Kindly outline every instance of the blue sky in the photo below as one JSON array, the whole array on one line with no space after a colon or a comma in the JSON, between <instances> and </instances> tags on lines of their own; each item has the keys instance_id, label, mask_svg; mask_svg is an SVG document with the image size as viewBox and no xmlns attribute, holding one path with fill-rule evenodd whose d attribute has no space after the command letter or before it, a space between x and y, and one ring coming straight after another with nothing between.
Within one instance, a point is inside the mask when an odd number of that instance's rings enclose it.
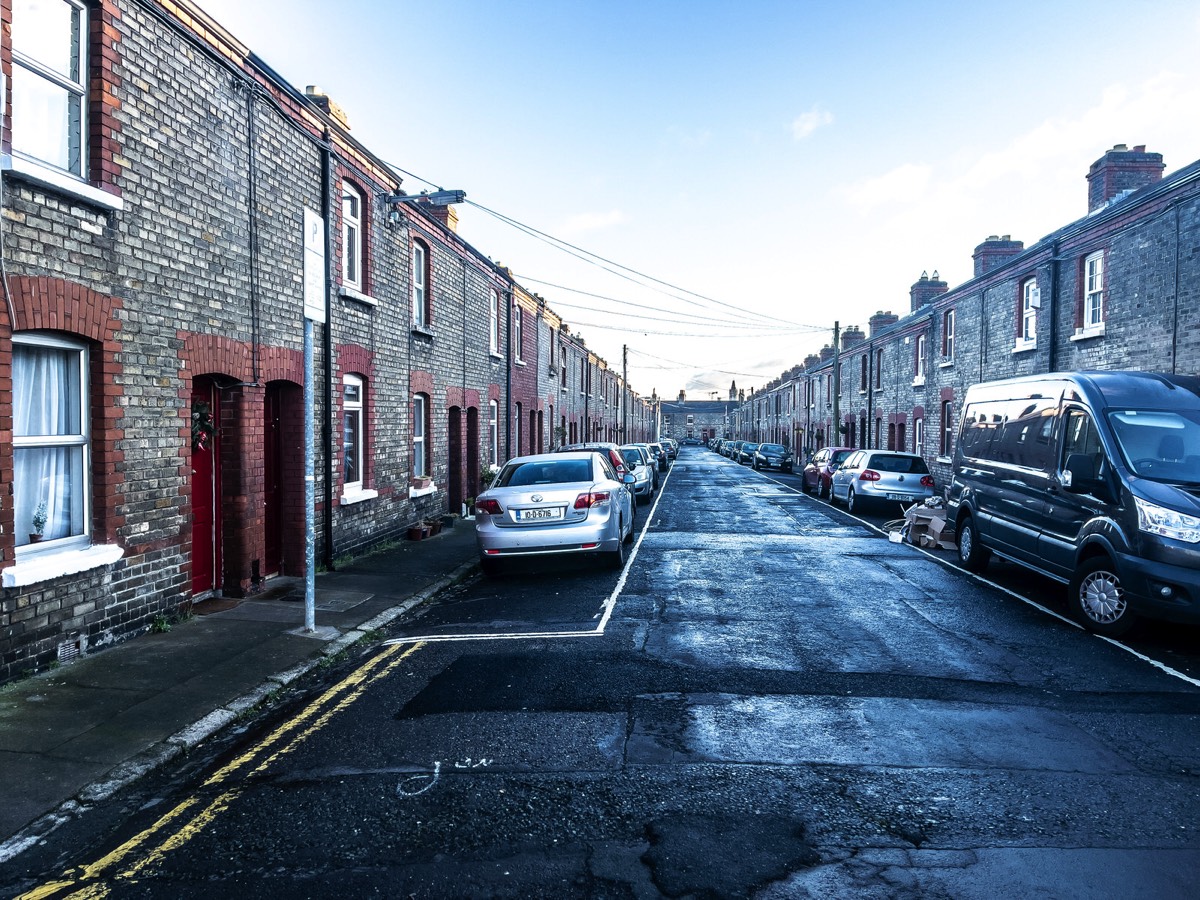
<instances>
[{"instance_id":1,"label":"blue sky","mask_svg":"<svg viewBox=\"0 0 1200 900\"><path fill-rule=\"evenodd\" d=\"M317 84L347 111L354 136L408 174L404 187L415 192L432 185L466 190L469 200L629 270L584 262L470 205L459 207L461 235L544 297L615 367L628 344L631 385L644 394L708 396L709 392L760 386L829 341L834 323L863 326L877 309L907 313L909 285L934 269L953 286L971 278L971 251L991 234L1010 234L1027 245L1086 213L1086 171L1107 150L1119 142L1162 153L1169 173L1200 158L1200 4L1193 2L1009 2L1001 5L924 2L654 2L515 0L344 0L335 6L310 0L198 0L200 5L296 87Z\"/></svg>"}]
</instances>

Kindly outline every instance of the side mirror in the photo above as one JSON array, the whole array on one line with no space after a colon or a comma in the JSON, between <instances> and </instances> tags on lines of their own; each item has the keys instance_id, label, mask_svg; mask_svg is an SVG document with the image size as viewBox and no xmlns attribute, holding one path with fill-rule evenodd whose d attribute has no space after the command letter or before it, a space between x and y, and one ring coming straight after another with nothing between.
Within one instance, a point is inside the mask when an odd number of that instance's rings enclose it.
<instances>
[{"instance_id":1,"label":"side mirror","mask_svg":"<svg viewBox=\"0 0 1200 900\"><path fill-rule=\"evenodd\" d=\"M626 485L632 485L636 483L636 479L634 475L630 473L625 473L622 478L622 482Z\"/></svg>"},{"instance_id":2,"label":"side mirror","mask_svg":"<svg viewBox=\"0 0 1200 900\"><path fill-rule=\"evenodd\" d=\"M1095 494L1103 498L1111 499L1111 489L1104 479L1100 478L1096 468L1095 458L1087 454L1072 453L1068 456L1061 476L1062 486L1067 492L1079 494Z\"/></svg>"}]
</instances>

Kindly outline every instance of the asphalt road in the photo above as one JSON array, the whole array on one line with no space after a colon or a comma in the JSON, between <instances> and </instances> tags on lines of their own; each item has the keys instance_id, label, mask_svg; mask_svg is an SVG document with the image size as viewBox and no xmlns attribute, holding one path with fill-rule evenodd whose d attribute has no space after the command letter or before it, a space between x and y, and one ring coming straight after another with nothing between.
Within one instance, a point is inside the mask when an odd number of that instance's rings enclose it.
<instances>
[{"instance_id":1,"label":"asphalt road","mask_svg":"<svg viewBox=\"0 0 1200 900\"><path fill-rule=\"evenodd\" d=\"M685 448L655 505L640 508L643 531L623 573L558 563L464 585L388 636L393 640L307 684L255 722L53 833L50 843L23 854L19 880L1 886L33 896L66 896L82 888L116 897L806 897L1192 897L1200 874L1200 691L1193 680L1093 635L794 491L785 478L765 477L699 448Z\"/></svg>"}]
</instances>

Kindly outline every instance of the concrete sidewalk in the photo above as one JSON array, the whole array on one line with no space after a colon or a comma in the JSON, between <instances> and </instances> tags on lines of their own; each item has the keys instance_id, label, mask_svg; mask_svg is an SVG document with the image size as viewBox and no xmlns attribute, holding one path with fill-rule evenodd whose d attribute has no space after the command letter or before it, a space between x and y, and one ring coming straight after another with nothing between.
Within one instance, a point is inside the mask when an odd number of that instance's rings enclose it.
<instances>
[{"instance_id":1,"label":"concrete sidewalk","mask_svg":"<svg viewBox=\"0 0 1200 900\"><path fill-rule=\"evenodd\" d=\"M305 581L289 578L272 580L263 595L239 601L210 601L196 606L199 614L163 633L145 635L23 681L0 687L0 863L18 853L78 805L101 799L212 735L277 690L375 629L381 628L478 568L473 523L461 521L435 536L356 560L343 570L316 576L316 635L303 634Z\"/></svg>"}]
</instances>

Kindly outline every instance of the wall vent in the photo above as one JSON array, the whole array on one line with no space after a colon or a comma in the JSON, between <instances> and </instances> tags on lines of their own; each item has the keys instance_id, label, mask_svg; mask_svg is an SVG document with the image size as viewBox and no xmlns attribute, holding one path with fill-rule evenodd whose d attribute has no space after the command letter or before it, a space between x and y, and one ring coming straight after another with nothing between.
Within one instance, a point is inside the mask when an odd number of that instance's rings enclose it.
<instances>
[{"instance_id":1,"label":"wall vent","mask_svg":"<svg viewBox=\"0 0 1200 900\"><path fill-rule=\"evenodd\" d=\"M57 660L60 664L72 662L82 654L83 637L77 636L59 643L57 650Z\"/></svg>"}]
</instances>

